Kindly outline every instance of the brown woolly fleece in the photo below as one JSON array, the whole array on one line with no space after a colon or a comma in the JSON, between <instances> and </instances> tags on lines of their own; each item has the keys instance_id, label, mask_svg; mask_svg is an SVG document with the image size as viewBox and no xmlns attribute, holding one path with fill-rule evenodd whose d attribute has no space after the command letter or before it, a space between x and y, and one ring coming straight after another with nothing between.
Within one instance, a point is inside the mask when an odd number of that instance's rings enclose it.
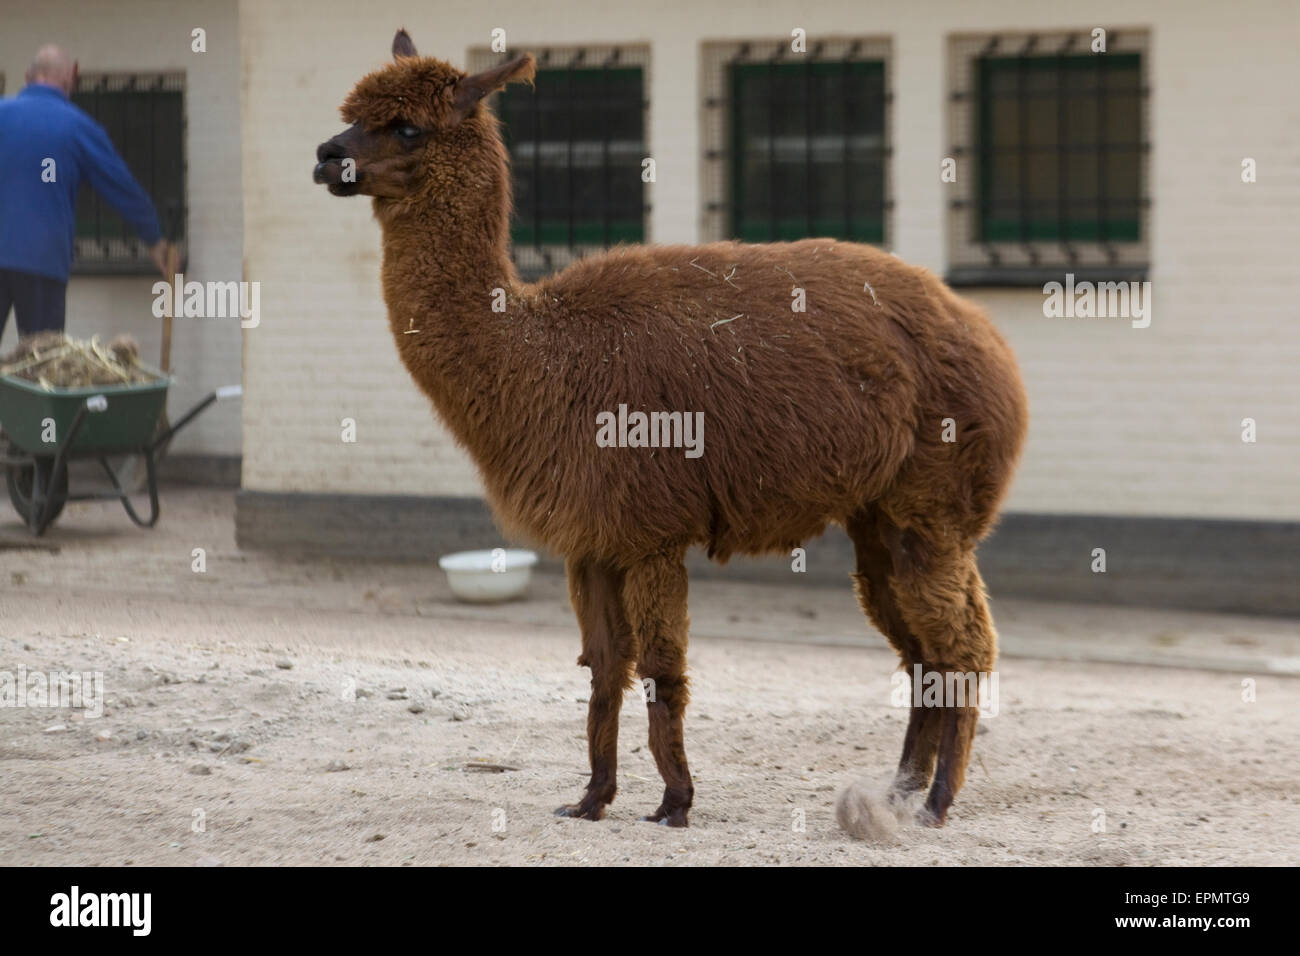
<instances>
[{"instance_id":1,"label":"brown woolly fleece","mask_svg":"<svg viewBox=\"0 0 1300 956\"><path fill-rule=\"evenodd\" d=\"M565 556L593 687L589 728L593 776L584 799L560 812L597 819L614 795L618 707L634 671L653 682L650 743L668 788L654 820L684 826L693 792L682 743L687 622L684 553L697 544L720 562L735 554L786 553L834 523L846 527L858 552L856 584L863 608L899 651L905 665L948 671L991 671L997 644L973 554L1010 482L1026 429L1026 398L1013 354L986 316L927 271L872 247L819 238L771 245L635 246L593 256L535 284L520 282L509 257L510 185L498 122L481 100L508 82L534 77L527 55L472 78L439 60L418 57L403 30L394 41L395 63L362 79L342 107L351 128L319 147L316 178L338 195L369 194L383 231L383 287L394 341L408 371L479 468L489 502L506 532ZM934 783L926 804L929 822L941 824L964 775L977 714L973 707L914 708L895 789L904 794ZM597 416L622 406L629 411L703 413L703 454L692 459L680 448L600 447ZM356 183L339 176L343 158L356 160ZM793 311L799 289L807 311Z\"/></svg>"}]
</instances>

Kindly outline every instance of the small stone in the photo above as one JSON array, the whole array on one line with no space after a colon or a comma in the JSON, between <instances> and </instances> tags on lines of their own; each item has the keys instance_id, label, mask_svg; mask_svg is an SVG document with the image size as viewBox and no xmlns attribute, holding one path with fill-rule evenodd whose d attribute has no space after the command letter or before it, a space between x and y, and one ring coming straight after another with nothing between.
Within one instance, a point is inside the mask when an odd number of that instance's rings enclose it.
<instances>
[{"instance_id":1,"label":"small stone","mask_svg":"<svg viewBox=\"0 0 1300 956\"><path fill-rule=\"evenodd\" d=\"M212 856L200 856L195 862L195 867L221 867L224 865L220 859Z\"/></svg>"},{"instance_id":2,"label":"small stone","mask_svg":"<svg viewBox=\"0 0 1300 956\"><path fill-rule=\"evenodd\" d=\"M112 740L112 734L106 731L101 731L95 735L94 739L98 742L107 742Z\"/></svg>"},{"instance_id":3,"label":"small stone","mask_svg":"<svg viewBox=\"0 0 1300 956\"><path fill-rule=\"evenodd\" d=\"M194 775L211 775L212 772L210 767L200 764L195 764L188 768L187 772Z\"/></svg>"},{"instance_id":4,"label":"small stone","mask_svg":"<svg viewBox=\"0 0 1300 956\"><path fill-rule=\"evenodd\" d=\"M68 728L63 724L57 724L49 727L45 728L45 733L55 733L64 731Z\"/></svg>"},{"instance_id":5,"label":"small stone","mask_svg":"<svg viewBox=\"0 0 1300 956\"><path fill-rule=\"evenodd\" d=\"M413 702L408 705L407 710L413 714L419 714L425 712L425 707L418 702Z\"/></svg>"},{"instance_id":6,"label":"small stone","mask_svg":"<svg viewBox=\"0 0 1300 956\"><path fill-rule=\"evenodd\" d=\"M337 772L346 771L351 769L350 765L339 759L334 759L325 768L325 772Z\"/></svg>"},{"instance_id":7,"label":"small stone","mask_svg":"<svg viewBox=\"0 0 1300 956\"><path fill-rule=\"evenodd\" d=\"M381 841L385 839L385 835L377 833L367 838L365 842L377 842Z\"/></svg>"},{"instance_id":8,"label":"small stone","mask_svg":"<svg viewBox=\"0 0 1300 956\"><path fill-rule=\"evenodd\" d=\"M280 659L275 662L275 666L279 669L284 670L291 670L293 667L293 663L285 659Z\"/></svg>"}]
</instances>

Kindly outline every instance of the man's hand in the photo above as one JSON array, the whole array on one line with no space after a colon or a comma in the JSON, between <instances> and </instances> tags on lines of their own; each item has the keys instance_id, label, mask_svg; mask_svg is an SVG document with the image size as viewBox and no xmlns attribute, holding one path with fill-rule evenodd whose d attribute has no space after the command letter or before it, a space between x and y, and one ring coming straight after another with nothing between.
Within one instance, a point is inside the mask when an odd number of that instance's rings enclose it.
<instances>
[{"instance_id":1,"label":"man's hand","mask_svg":"<svg viewBox=\"0 0 1300 956\"><path fill-rule=\"evenodd\" d=\"M148 250L150 257L165 280L169 282L173 281L174 277L172 273L174 268L173 249L165 239L161 239Z\"/></svg>"}]
</instances>

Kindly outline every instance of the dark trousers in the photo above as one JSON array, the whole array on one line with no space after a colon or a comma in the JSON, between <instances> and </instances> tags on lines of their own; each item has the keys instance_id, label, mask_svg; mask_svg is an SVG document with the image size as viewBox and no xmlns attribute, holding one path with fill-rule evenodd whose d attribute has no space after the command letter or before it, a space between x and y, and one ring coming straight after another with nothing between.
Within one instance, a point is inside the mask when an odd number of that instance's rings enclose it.
<instances>
[{"instance_id":1,"label":"dark trousers","mask_svg":"<svg viewBox=\"0 0 1300 956\"><path fill-rule=\"evenodd\" d=\"M0 338L3 336L11 306L15 312L20 337L48 330L63 331L65 322L66 282L36 274L0 268Z\"/></svg>"}]
</instances>

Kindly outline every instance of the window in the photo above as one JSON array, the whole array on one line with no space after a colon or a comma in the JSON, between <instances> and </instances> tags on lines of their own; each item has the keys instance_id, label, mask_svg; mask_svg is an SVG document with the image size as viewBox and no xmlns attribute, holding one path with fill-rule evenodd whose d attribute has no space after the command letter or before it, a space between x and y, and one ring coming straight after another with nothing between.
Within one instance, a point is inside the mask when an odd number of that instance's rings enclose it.
<instances>
[{"instance_id":1,"label":"window","mask_svg":"<svg viewBox=\"0 0 1300 956\"><path fill-rule=\"evenodd\" d=\"M494 108L503 125L505 143L510 154L514 207L511 231L514 260L525 278L537 278L589 253L619 244L645 241L646 204L642 163L649 156L646 133L646 50L637 48L589 48L534 50L537 72L534 89L516 83L497 94ZM478 71L517 54L471 53L471 68Z\"/></svg>"},{"instance_id":2,"label":"window","mask_svg":"<svg viewBox=\"0 0 1300 956\"><path fill-rule=\"evenodd\" d=\"M102 124L130 171L153 200L164 236L180 245L184 260L186 168L184 146L186 123L184 103L184 75L179 73L157 74L81 74L71 100ZM122 218L89 187L81 190L77 200L73 273L151 273L155 270L146 248Z\"/></svg>"},{"instance_id":3,"label":"window","mask_svg":"<svg viewBox=\"0 0 1300 956\"><path fill-rule=\"evenodd\" d=\"M980 284L1040 284L1068 269L1095 279L1139 278L1146 268L1148 227L1145 57L1140 36L1121 37L1112 31L1107 37L1107 53L1090 53L1091 35L1069 34L1058 37L984 38L977 51L957 52L957 73L962 81L952 96L959 123L954 151L958 161L953 203L953 261L949 281Z\"/></svg>"},{"instance_id":4,"label":"window","mask_svg":"<svg viewBox=\"0 0 1300 956\"><path fill-rule=\"evenodd\" d=\"M806 53L793 53L789 40L758 43L712 44L706 47L705 214L707 239L733 238L753 242L786 241L810 237L830 237L883 244L891 205L889 198L887 109L889 102L886 46L880 41L854 40L811 41Z\"/></svg>"}]
</instances>

